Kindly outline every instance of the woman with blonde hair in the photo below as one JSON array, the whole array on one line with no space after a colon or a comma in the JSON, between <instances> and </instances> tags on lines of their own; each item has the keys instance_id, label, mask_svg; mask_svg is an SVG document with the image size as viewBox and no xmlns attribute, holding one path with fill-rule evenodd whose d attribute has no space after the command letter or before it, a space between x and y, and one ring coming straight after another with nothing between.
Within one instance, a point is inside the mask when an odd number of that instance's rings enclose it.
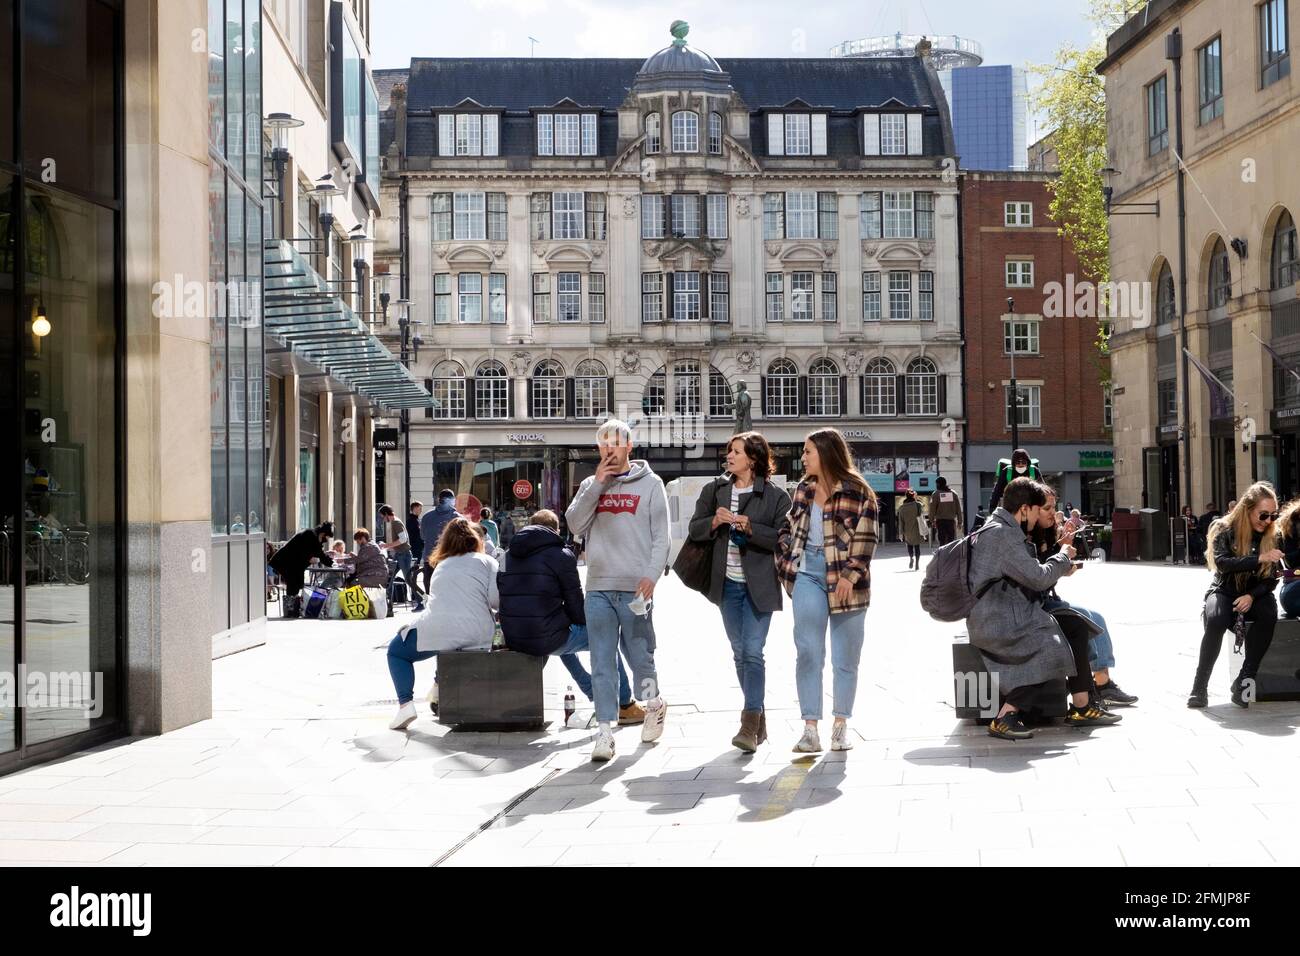
<instances>
[{"instance_id":1,"label":"woman with blonde hair","mask_svg":"<svg viewBox=\"0 0 1300 956\"><path fill-rule=\"evenodd\" d=\"M1277 524L1280 540L1278 547L1283 552L1286 570L1300 570L1300 497L1282 507ZM1287 617L1300 617L1300 578L1283 578L1278 600L1283 615Z\"/></svg>"},{"instance_id":2,"label":"woman with blonde hair","mask_svg":"<svg viewBox=\"0 0 1300 956\"><path fill-rule=\"evenodd\" d=\"M1283 559L1276 522L1279 516L1276 493L1269 482L1255 482L1226 515L1212 523L1208 534L1207 559L1215 577L1206 595L1203 614L1204 632L1194 684L1187 706L1197 709L1208 705L1208 683L1226 631L1231 627L1239 634L1245 629L1245 658L1242 669L1231 685L1231 702L1242 707L1249 706L1250 687L1272 639L1278 610L1273 592L1277 582L1275 574Z\"/></svg>"}]
</instances>

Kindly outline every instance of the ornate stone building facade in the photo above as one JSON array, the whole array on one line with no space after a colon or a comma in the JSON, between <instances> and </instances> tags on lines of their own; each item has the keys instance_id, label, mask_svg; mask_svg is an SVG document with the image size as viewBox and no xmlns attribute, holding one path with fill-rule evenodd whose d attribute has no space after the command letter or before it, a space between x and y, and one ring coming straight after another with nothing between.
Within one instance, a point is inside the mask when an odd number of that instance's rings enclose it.
<instances>
[{"instance_id":1,"label":"ornate stone building facade","mask_svg":"<svg viewBox=\"0 0 1300 956\"><path fill-rule=\"evenodd\" d=\"M758 59L719 61L689 46L678 22L673 44L644 61L601 59L415 59L408 70L380 74L386 168L375 262L400 274L421 345L416 366L438 404L411 422L411 493L422 500L444 486L498 509L563 508L579 481L594 470L594 425L608 415L643 419L644 454L664 478L719 473L719 454L734 428L733 401L740 385L752 396L752 422L777 446L779 473L797 477L803 435L822 424L842 429L874 486L890 500L905 481L925 492L940 472L960 483L961 407L957 189L950 120L936 73L923 55L883 59ZM403 493L401 451L387 454L385 494L395 502Z\"/></svg>"}]
</instances>

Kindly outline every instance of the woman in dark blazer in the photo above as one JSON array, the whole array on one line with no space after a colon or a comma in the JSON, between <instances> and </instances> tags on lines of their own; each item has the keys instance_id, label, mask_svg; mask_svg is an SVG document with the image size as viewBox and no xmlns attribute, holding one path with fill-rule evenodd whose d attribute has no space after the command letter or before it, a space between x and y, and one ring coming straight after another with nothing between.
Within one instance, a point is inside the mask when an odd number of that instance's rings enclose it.
<instances>
[{"instance_id":1,"label":"woman in dark blazer","mask_svg":"<svg viewBox=\"0 0 1300 956\"><path fill-rule=\"evenodd\" d=\"M689 538L695 542L714 542L712 575L708 598L720 608L726 633L731 643L736 670L744 698L740 730L731 742L739 749L751 753L767 739L764 712L765 675L764 646L773 613L782 607L781 587L777 577L774 554L780 528L791 508L791 496L768 480L775 469L770 447L761 434L747 431L729 439L726 455L727 473L702 490L689 526Z\"/></svg>"}]
</instances>

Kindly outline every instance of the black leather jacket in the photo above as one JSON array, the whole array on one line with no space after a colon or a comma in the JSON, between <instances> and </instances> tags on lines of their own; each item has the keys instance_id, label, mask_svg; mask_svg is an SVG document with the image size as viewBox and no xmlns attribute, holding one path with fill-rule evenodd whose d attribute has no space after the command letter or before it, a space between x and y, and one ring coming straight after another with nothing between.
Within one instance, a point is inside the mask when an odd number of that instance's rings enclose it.
<instances>
[{"instance_id":1,"label":"black leather jacket","mask_svg":"<svg viewBox=\"0 0 1300 956\"><path fill-rule=\"evenodd\" d=\"M1234 599L1244 594L1249 594L1256 599L1271 595L1277 584L1277 577L1263 577L1259 572L1260 565L1259 553L1262 536L1259 532L1252 533L1250 552L1242 557L1233 551L1233 536L1230 529L1225 529L1216 536L1214 544L1214 560L1216 569L1212 583L1207 593L1223 593ZM1243 588L1238 585L1237 578L1238 574L1248 574Z\"/></svg>"}]
</instances>

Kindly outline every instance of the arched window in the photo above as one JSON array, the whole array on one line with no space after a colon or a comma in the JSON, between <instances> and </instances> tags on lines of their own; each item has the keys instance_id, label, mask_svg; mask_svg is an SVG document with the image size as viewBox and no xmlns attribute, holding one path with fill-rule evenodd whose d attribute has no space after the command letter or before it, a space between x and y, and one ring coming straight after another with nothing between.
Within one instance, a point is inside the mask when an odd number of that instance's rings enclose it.
<instances>
[{"instance_id":1,"label":"arched window","mask_svg":"<svg viewBox=\"0 0 1300 956\"><path fill-rule=\"evenodd\" d=\"M1290 287L1300 281L1300 246L1297 242L1297 227L1290 213L1284 211L1276 224L1273 239L1271 255L1271 268L1272 288L1279 289Z\"/></svg>"},{"instance_id":2,"label":"arched window","mask_svg":"<svg viewBox=\"0 0 1300 956\"><path fill-rule=\"evenodd\" d=\"M769 366L764 385L764 412L766 417L797 417L799 413L799 386L797 365L789 359L778 359Z\"/></svg>"},{"instance_id":3,"label":"arched window","mask_svg":"<svg viewBox=\"0 0 1300 956\"><path fill-rule=\"evenodd\" d=\"M535 419L552 419L565 417L565 383L563 367L556 360L545 360L535 365L532 378L529 383L530 401L530 416Z\"/></svg>"},{"instance_id":4,"label":"arched window","mask_svg":"<svg viewBox=\"0 0 1300 956\"><path fill-rule=\"evenodd\" d=\"M908 366L905 381L905 415L938 415L938 380L937 367L933 361L923 358L914 359Z\"/></svg>"},{"instance_id":5,"label":"arched window","mask_svg":"<svg viewBox=\"0 0 1300 956\"><path fill-rule=\"evenodd\" d=\"M1232 297L1231 286L1231 274L1229 257L1223 240L1219 238L1216 242L1209 261L1208 296L1209 309L1217 309L1225 306Z\"/></svg>"},{"instance_id":6,"label":"arched window","mask_svg":"<svg viewBox=\"0 0 1300 956\"><path fill-rule=\"evenodd\" d=\"M575 372L575 414L576 418L599 419L607 418L609 412L609 381L605 365L600 361L593 359L587 359L578 363Z\"/></svg>"},{"instance_id":7,"label":"arched window","mask_svg":"<svg viewBox=\"0 0 1300 956\"><path fill-rule=\"evenodd\" d=\"M828 358L821 358L814 361L810 367L808 383L808 412L809 416L828 417L835 417L842 414L841 387L842 380L838 367L834 361Z\"/></svg>"},{"instance_id":8,"label":"arched window","mask_svg":"<svg viewBox=\"0 0 1300 956\"><path fill-rule=\"evenodd\" d=\"M475 418L489 420L509 418L509 392L510 384L504 364L490 360L479 364L475 374Z\"/></svg>"},{"instance_id":9,"label":"arched window","mask_svg":"<svg viewBox=\"0 0 1300 956\"><path fill-rule=\"evenodd\" d=\"M666 373L663 367L648 378L643 394L642 405L643 412L646 416L655 417L663 416L666 412Z\"/></svg>"},{"instance_id":10,"label":"arched window","mask_svg":"<svg viewBox=\"0 0 1300 956\"><path fill-rule=\"evenodd\" d=\"M672 152L677 153L699 153L698 137L699 133L699 115L692 111L678 111L672 115Z\"/></svg>"},{"instance_id":11,"label":"arched window","mask_svg":"<svg viewBox=\"0 0 1300 956\"><path fill-rule=\"evenodd\" d=\"M697 416L701 414L701 379L700 362L693 360L678 360L673 367L673 410L675 415L684 416Z\"/></svg>"},{"instance_id":12,"label":"arched window","mask_svg":"<svg viewBox=\"0 0 1300 956\"><path fill-rule=\"evenodd\" d=\"M1174 282L1169 264L1165 261L1162 265L1157 282L1156 306L1157 318L1157 324L1170 324L1176 319L1176 303Z\"/></svg>"},{"instance_id":13,"label":"arched window","mask_svg":"<svg viewBox=\"0 0 1300 956\"><path fill-rule=\"evenodd\" d=\"M713 418L730 418L734 413L734 397L731 386L724 375L714 367L710 366L709 375L709 404L708 417Z\"/></svg>"},{"instance_id":14,"label":"arched window","mask_svg":"<svg viewBox=\"0 0 1300 956\"><path fill-rule=\"evenodd\" d=\"M431 394L434 400L433 419L464 419L466 415L466 383L463 369L456 361L443 361L433 368Z\"/></svg>"},{"instance_id":15,"label":"arched window","mask_svg":"<svg viewBox=\"0 0 1300 956\"><path fill-rule=\"evenodd\" d=\"M710 154L718 155L722 154L723 127L723 123L721 114L716 112L711 112L709 118L709 133L708 150Z\"/></svg>"},{"instance_id":16,"label":"arched window","mask_svg":"<svg viewBox=\"0 0 1300 956\"><path fill-rule=\"evenodd\" d=\"M661 121L659 112L653 112L646 115L645 125L646 137L644 150L646 154L659 154L662 148L661 135Z\"/></svg>"},{"instance_id":17,"label":"arched window","mask_svg":"<svg viewBox=\"0 0 1300 956\"><path fill-rule=\"evenodd\" d=\"M874 358L867 364L863 378L863 414L867 416L893 416L897 414L897 376L895 367L890 360L883 358Z\"/></svg>"}]
</instances>

